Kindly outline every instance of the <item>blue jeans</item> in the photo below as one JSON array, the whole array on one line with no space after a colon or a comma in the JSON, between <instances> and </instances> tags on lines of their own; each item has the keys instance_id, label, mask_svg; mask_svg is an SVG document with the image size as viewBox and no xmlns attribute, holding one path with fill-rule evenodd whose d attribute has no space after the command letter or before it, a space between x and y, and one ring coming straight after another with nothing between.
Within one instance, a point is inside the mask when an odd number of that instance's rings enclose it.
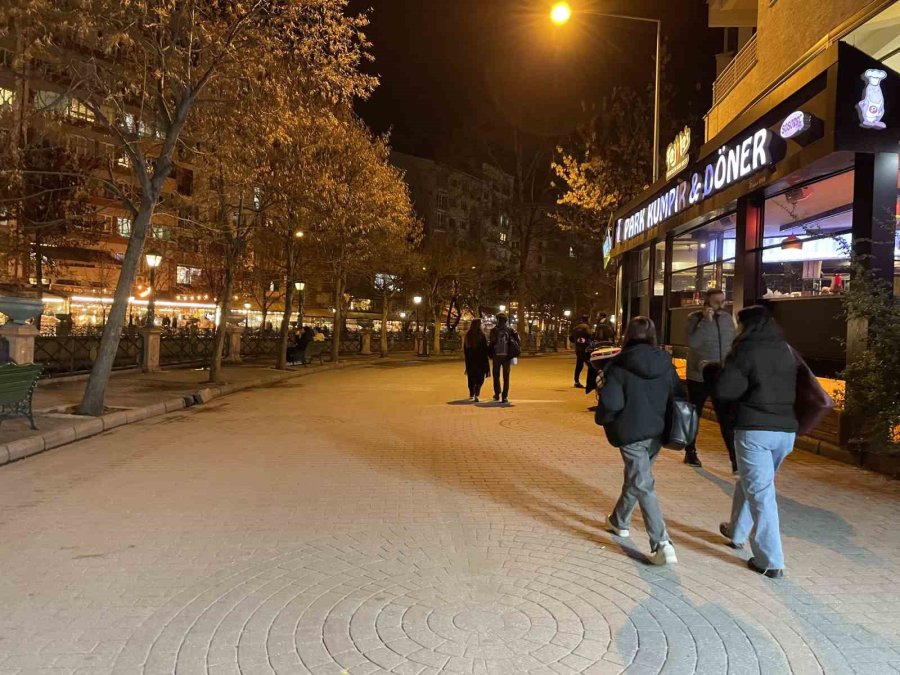
<instances>
[{"instance_id":1,"label":"blue jeans","mask_svg":"<svg viewBox=\"0 0 900 675\"><path fill-rule=\"evenodd\" d=\"M736 430L735 435L735 445L739 476L734 492L730 528L731 540L737 544L742 544L749 538L753 557L758 566L767 569L784 569L784 563L775 486L775 475L783 460L793 449L796 434L776 431L748 430Z\"/></svg>"}]
</instances>

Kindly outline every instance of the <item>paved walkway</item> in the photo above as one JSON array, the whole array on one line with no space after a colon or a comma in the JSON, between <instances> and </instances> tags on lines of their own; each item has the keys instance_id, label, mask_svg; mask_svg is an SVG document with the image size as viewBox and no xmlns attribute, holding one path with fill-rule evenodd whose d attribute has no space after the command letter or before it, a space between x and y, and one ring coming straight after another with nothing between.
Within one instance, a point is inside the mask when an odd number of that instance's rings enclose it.
<instances>
[{"instance_id":1,"label":"paved walkway","mask_svg":"<svg viewBox=\"0 0 900 675\"><path fill-rule=\"evenodd\" d=\"M664 454L656 469L659 491L681 562L671 569L647 566L645 533L635 522L631 540L616 540L599 528L620 487L621 463L585 410L588 397L570 388L569 358L528 359L515 369L511 408L460 403L465 380L460 362L429 365L392 361L295 380L127 427L0 468L0 673L439 673L867 673L900 672L900 485L882 477L798 452L784 465L780 485L789 575L782 581L767 580L746 570L741 554L724 547L715 528L728 509L731 481L724 452L707 426L702 439L704 470L687 468L676 453Z\"/></svg>"}]
</instances>

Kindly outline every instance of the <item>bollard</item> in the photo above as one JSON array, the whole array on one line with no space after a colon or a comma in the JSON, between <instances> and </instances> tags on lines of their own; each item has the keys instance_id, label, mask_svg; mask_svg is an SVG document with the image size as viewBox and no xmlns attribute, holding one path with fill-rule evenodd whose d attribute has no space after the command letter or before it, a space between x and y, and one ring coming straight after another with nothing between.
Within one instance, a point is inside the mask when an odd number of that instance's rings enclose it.
<instances>
[{"instance_id":1,"label":"bollard","mask_svg":"<svg viewBox=\"0 0 900 675\"><path fill-rule=\"evenodd\" d=\"M0 326L0 336L6 340L9 348L9 358L16 363L21 364L34 363L34 356L35 338L39 335L39 331L32 324L18 324L10 322L4 325Z\"/></svg>"},{"instance_id":2,"label":"bollard","mask_svg":"<svg viewBox=\"0 0 900 675\"><path fill-rule=\"evenodd\" d=\"M156 327L146 327L141 330L142 338L142 358L141 365L143 373L160 371L160 355L161 329Z\"/></svg>"}]
</instances>

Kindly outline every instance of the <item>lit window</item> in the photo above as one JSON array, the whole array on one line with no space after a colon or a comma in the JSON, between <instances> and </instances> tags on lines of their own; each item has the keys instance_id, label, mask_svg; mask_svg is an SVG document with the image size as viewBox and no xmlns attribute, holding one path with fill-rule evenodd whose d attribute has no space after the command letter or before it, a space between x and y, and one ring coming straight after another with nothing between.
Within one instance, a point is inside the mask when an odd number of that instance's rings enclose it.
<instances>
[{"instance_id":1,"label":"lit window","mask_svg":"<svg viewBox=\"0 0 900 675\"><path fill-rule=\"evenodd\" d=\"M130 168L131 164L130 158L124 151L120 151L117 155L115 161L116 165L123 168Z\"/></svg>"},{"instance_id":2,"label":"lit window","mask_svg":"<svg viewBox=\"0 0 900 675\"><path fill-rule=\"evenodd\" d=\"M199 281L203 271L199 268L184 266L176 266L176 283L180 285L190 286Z\"/></svg>"},{"instance_id":3,"label":"lit window","mask_svg":"<svg viewBox=\"0 0 900 675\"><path fill-rule=\"evenodd\" d=\"M15 99L15 92L12 90L0 87L0 107L12 105Z\"/></svg>"},{"instance_id":4,"label":"lit window","mask_svg":"<svg viewBox=\"0 0 900 675\"><path fill-rule=\"evenodd\" d=\"M575 248L570 246L569 251L569 257L572 258L576 258Z\"/></svg>"},{"instance_id":5,"label":"lit window","mask_svg":"<svg viewBox=\"0 0 900 675\"><path fill-rule=\"evenodd\" d=\"M116 230L119 235L123 237L130 237L132 232L132 222L130 218L126 217L116 217Z\"/></svg>"},{"instance_id":6,"label":"lit window","mask_svg":"<svg viewBox=\"0 0 900 675\"><path fill-rule=\"evenodd\" d=\"M500 236L500 240L503 244L504 243L508 241L508 237L507 233L501 231Z\"/></svg>"},{"instance_id":7,"label":"lit window","mask_svg":"<svg viewBox=\"0 0 900 675\"><path fill-rule=\"evenodd\" d=\"M68 104L66 108L66 115L71 118L90 122L94 121L94 117L93 113L85 103L75 98L68 99Z\"/></svg>"},{"instance_id":8,"label":"lit window","mask_svg":"<svg viewBox=\"0 0 900 675\"><path fill-rule=\"evenodd\" d=\"M253 188L253 200L254 208L258 211L261 207L261 189L258 185Z\"/></svg>"},{"instance_id":9,"label":"lit window","mask_svg":"<svg viewBox=\"0 0 900 675\"><path fill-rule=\"evenodd\" d=\"M155 239L167 239L169 236L169 232L167 227L158 225L151 225L151 237Z\"/></svg>"}]
</instances>

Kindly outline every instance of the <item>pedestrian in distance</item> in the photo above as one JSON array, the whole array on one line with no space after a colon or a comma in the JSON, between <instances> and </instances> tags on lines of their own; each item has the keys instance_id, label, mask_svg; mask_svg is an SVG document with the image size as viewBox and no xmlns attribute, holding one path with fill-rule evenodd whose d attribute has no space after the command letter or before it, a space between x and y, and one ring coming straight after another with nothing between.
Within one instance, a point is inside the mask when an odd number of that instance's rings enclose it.
<instances>
[{"instance_id":1,"label":"pedestrian in distance","mask_svg":"<svg viewBox=\"0 0 900 675\"><path fill-rule=\"evenodd\" d=\"M466 371L468 381L469 399L474 402L479 402L481 389L485 380L490 373L489 353L487 339L482 329L481 319L474 319L464 338L464 351Z\"/></svg>"},{"instance_id":2,"label":"pedestrian in distance","mask_svg":"<svg viewBox=\"0 0 900 675\"><path fill-rule=\"evenodd\" d=\"M732 406L714 395L715 380L723 362L731 349L735 335L735 327L732 315L724 310L725 296L722 290L715 288L707 290L702 309L691 314L688 319L688 342L689 350L687 364L688 397L701 415L708 397L712 400L720 431L728 451L733 473L737 473L735 454ZM702 467L695 441L685 449L684 463L697 467Z\"/></svg>"},{"instance_id":3,"label":"pedestrian in distance","mask_svg":"<svg viewBox=\"0 0 900 675\"><path fill-rule=\"evenodd\" d=\"M656 493L652 467L662 447L668 404L671 397L681 395L681 384L669 354L657 346L656 326L648 317L636 317L629 323L623 341L623 350L604 367L595 421L603 426L609 442L620 450L624 463L624 480L620 496L612 512L606 519L606 529L618 537L629 537L629 523L635 508L639 504L650 542L652 563L660 566L678 562L675 549L670 539Z\"/></svg>"},{"instance_id":4,"label":"pedestrian in distance","mask_svg":"<svg viewBox=\"0 0 900 675\"><path fill-rule=\"evenodd\" d=\"M605 351L615 345L616 336L615 329L606 313L600 312L598 322L594 332L591 346L587 353L588 361L586 395L598 389L597 378L599 373L598 366L606 359L606 354L595 351L600 350Z\"/></svg>"},{"instance_id":5,"label":"pedestrian in distance","mask_svg":"<svg viewBox=\"0 0 900 675\"><path fill-rule=\"evenodd\" d=\"M616 338L616 332L615 327L609 317L605 312L601 312L598 317L598 322L594 334L595 347L600 346L611 346L615 344Z\"/></svg>"},{"instance_id":6,"label":"pedestrian in distance","mask_svg":"<svg viewBox=\"0 0 900 675\"><path fill-rule=\"evenodd\" d=\"M747 565L753 570L770 578L782 578L785 564L781 538L779 513L776 499L775 476L782 462L793 449L798 423L794 408L797 389L798 362L769 310L761 305L740 310L738 316L739 332L716 384L715 393L722 400L735 402L734 436L738 470L730 520L720 525L720 531L734 548L742 549L749 537L752 556Z\"/></svg>"},{"instance_id":7,"label":"pedestrian in distance","mask_svg":"<svg viewBox=\"0 0 900 675\"><path fill-rule=\"evenodd\" d=\"M507 404L510 386L510 373L512 362L521 354L520 340L516 331L508 325L508 317L504 314L497 314L497 325L491 330L489 342L489 354L493 362L492 367L494 394L494 401L500 401L502 396L502 403ZM502 391L500 379L501 372L503 377Z\"/></svg>"},{"instance_id":8,"label":"pedestrian in distance","mask_svg":"<svg viewBox=\"0 0 900 675\"><path fill-rule=\"evenodd\" d=\"M592 331L589 324L589 317L585 315L581 317L581 322L574 327L569 337L570 342L574 344L576 356L576 364L574 374L574 388L585 388L580 380L582 372L585 366L589 364L590 349L592 340Z\"/></svg>"}]
</instances>

